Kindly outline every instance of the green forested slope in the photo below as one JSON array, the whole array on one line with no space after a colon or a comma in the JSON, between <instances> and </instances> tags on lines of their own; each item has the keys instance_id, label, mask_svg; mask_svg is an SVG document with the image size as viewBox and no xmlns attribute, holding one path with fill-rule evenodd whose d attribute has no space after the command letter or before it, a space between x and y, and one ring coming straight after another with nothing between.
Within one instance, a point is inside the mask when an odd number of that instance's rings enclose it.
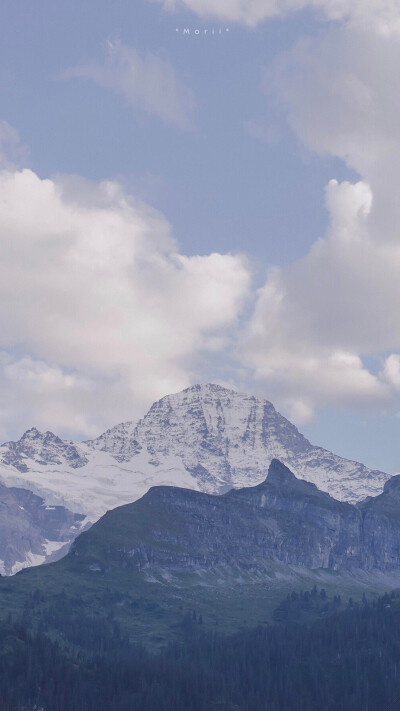
<instances>
[{"instance_id":1,"label":"green forested slope","mask_svg":"<svg viewBox=\"0 0 400 711\"><path fill-rule=\"evenodd\" d=\"M184 641L170 645L158 655L151 655L139 646L132 646L116 627L112 633L81 618L81 630L72 631L70 642L52 641L42 632L29 632L21 625L2 623L0 630L0 686L2 711L31 711L35 708L45 711L208 711L213 708L228 711L380 711L400 708L400 600L393 594L384 596L372 604L347 604L346 609L306 627L294 623L267 626L245 631L229 637L203 632L200 620L193 615L187 617L183 623Z\"/></svg>"}]
</instances>

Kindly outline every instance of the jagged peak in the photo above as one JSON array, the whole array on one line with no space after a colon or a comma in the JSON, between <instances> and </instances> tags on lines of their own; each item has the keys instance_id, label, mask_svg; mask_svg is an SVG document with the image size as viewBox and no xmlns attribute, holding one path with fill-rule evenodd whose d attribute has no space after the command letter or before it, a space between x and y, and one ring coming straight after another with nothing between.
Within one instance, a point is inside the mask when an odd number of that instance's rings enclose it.
<instances>
[{"instance_id":1,"label":"jagged peak","mask_svg":"<svg viewBox=\"0 0 400 711\"><path fill-rule=\"evenodd\" d=\"M188 387L181 391L181 393L194 392L202 392L206 391L217 392L223 392L228 394L237 395L244 394L239 391L233 388L229 388L216 383L210 382L201 382Z\"/></svg>"},{"instance_id":2,"label":"jagged peak","mask_svg":"<svg viewBox=\"0 0 400 711\"><path fill-rule=\"evenodd\" d=\"M175 404L186 399L201 400L214 397L217 399L224 398L238 402L247 402L251 401L262 405L268 408L272 414L276 412L274 405L268 400L264 398L215 383L211 382L204 382L195 384L175 393L166 395L153 403L148 413L157 410L165 404Z\"/></svg>"},{"instance_id":3,"label":"jagged peak","mask_svg":"<svg viewBox=\"0 0 400 711\"><path fill-rule=\"evenodd\" d=\"M330 496L330 494L317 487L315 483L296 477L294 473L285 465L279 460L275 458L271 462L266 479L260 486L272 486L281 491L291 492L295 495L316 497L321 500L329 500L332 504L342 506L349 506L350 504L344 502L340 502L336 499Z\"/></svg>"},{"instance_id":4,"label":"jagged peak","mask_svg":"<svg viewBox=\"0 0 400 711\"><path fill-rule=\"evenodd\" d=\"M267 476L265 482L269 484L281 486L282 485L299 481L292 471L278 459L274 458L271 462L269 467Z\"/></svg>"},{"instance_id":5,"label":"jagged peak","mask_svg":"<svg viewBox=\"0 0 400 711\"><path fill-rule=\"evenodd\" d=\"M42 432L37 428L33 426L25 431L18 440L9 440L5 442L0 446L4 447L11 446L15 445L29 441L42 439L45 437L45 433Z\"/></svg>"},{"instance_id":6,"label":"jagged peak","mask_svg":"<svg viewBox=\"0 0 400 711\"><path fill-rule=\"evenodd\" d=\"M31 437L45 436L44 435L44 433L34 426L25 431L21 437L20 439Z\"/></svg>"},{"instance_id":7,"label":"jagged peak","mask_svg":"<svg viewBox=\"0 0 400 711\"><path fill-rule=\"evenodd\" d=\"M212 382L199 382L201 383L196 383L178 392L166 396L161 400L171 397L175 397L189 393L218 393L241 398L252 398L255 400L260 400L268 402L263 398L258 397L236 389L232 387L230 389L229 387Z\"/></svg>"},{"instance_id":8,"label":"jagged peak","mask_svg":"<svg viewBox=\"0 0 400 711\"><path fill-rule=\"evenodd\" d=\"M49 430L42 432L35 427L32 427L24 432L20 439L16 441L8 441L1 446L0 461L2 465L10 466L21 472L25 472L29 471L28 460L44 466L50 464L67 464L75 469L85 465L88 461L83 452L71 441L62 439Z\"/></svg>"},{"instance_id":9,"label":"jagged peak","mask_svg":"<svg viewBox=\"0 0 400 711\"><path fill-rule=\"evenodd\" d=\"M198 383L176 392L168 394L154 402L150 410L161 405L166 402L175 401L180 399L184 399L188 396L192 396L197 399L203 395L224 395L228 397L244 396L244 394L232 389L210 382L205 382L203 383Z\"/></svg>"},{"instance_id":10,"label":"jagged peak","mask_svg":"<svg viewBox=\"0 0 400 711\"><path fill-rule=\"evenodd\" d=\"M60 444L70 444L48 429L44 432L35 427L32 427L24 432L19 441L20 442L35 440L40 441L44 443L49 441Z\"/></svg>"},{"instance_id":11,"label":"jagged peak","mask_svg":"<svg viewBox=\"0 0 400 711\"><path fill-rule=\"evenodd\" d=\"M194 383L193 385L189 386L181 391L179 392L198 391L210 389L225 391L232 392L237 392L236 388L229 388L218 383L210 381L201 381L203 382Z\"/></svg>"}]
</instances>

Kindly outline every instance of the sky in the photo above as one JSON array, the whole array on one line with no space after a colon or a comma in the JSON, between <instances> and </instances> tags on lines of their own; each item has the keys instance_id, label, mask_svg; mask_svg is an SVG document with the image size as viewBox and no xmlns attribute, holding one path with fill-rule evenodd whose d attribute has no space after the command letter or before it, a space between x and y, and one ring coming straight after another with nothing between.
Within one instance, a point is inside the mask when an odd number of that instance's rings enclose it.
<instances>
[{"instance_id":1,"label":"sky","mask_svg":"<svg viewBox=\"0 0 400 711\"><path fill-rule=\"evenodd\" d=\"M400 157L400 0L140 0L86 1L14 0L1 6L0 43L0 440L17 438L32 425L78 440L90 437L121 421L140 418L155 399L198 382L210 380L267 398L309 438L335 452L392 473L400 471L400 203L398 199Z\"/></svg>"}]
</instances>

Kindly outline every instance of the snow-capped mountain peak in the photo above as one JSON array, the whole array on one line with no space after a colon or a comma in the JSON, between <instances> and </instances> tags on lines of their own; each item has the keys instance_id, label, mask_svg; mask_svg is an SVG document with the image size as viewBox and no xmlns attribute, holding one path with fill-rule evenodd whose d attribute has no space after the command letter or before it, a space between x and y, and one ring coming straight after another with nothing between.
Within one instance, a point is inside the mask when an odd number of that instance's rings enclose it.
<instances>
[{"instance_id":1,"label":"snow-capped mountain peak","mask_svg":"<svg viewBox=\"0 0 400 711\"><path fill-rule=\"evenodd\" d=\"M232 487L248 486L262 481L272 459L277 458L291 468L298 477L308 479L341 500L355 501L380 491L388 476L382 472L372 471L361 464L347 460L319 447L314 446L299 432L297 428L277 411L271 402L211 383L196 384L176 394L168 395L153 404L148 412L136 425L132 422L123 423L109 430L98 438L85 443L90 449L106 452L121 464L132 466L146 459L149 472L164 471L166 461L173 460L196 480L199 489L213 493L220 493Z\"/></svg>"},{"instance_id":2,"label":"snow-capped mountain peak","mask_svg":"<svg viewBox=\"0 0 400 711\"><path fill-rule=\"evenodd\" d=\"M6 466L10 466L21 472L28 472L33 462L45 466L52 464L67 465L73 468L78 468L84 466L88 461L83 452L79 447L72 442L63 440L56 435L49 431L41 432L35 427L26 431L18 441L11 441L4 444L0 447L0 462Z\"/></svg>"},{"instance_id":3,"label":"snow-capped mountain peak","mask_svg":"<svg viewBox=\"0 0 400 711\"><path fill-rule=\"evenodd\" d=\"M211 383L205 383L192 386L177 394L169 395L154 403L147 414L138 424L133 434L136 444L147 448L155 464L160 464L165 456L174 456L183 462L185 468L197 479L200 489L214 493L219 493L227 488L248 486L262 481L273 458L283 461L298 477L311 481L341 500L357 500L380 491L389 476L380 471L373 472L360 463L347 460L319 447L313 446L298 430L295 426L279 413L269 401L239 392Z\"/></svg>"},{"instance_id":4,"label":"snow-capped mountain peak","mask_svg":"<svg viewBox=\"0 0 400 711\"><path fill-rule=\"evenodd\" d=\"M96 439L78 444L61 439L51 432L40 433L36 428L29 429L18 442L9 442L0 447L0 484L27 489L43 499L46 505L66 507L71 513L85 515L82 525L95 521L109 509L137 500L152 486L171 485L218 494L233 488L249 487L264 482L271 460L278 459L299 478L310 481L339 500L355 502L380 493L389 475L379 471L373 471L358 462L348 460L313 445L267 400L234 391L212 383L205 383L191 387L155 402L139 422L124 422L108 430Z\"/></svg>"}]
</instances>

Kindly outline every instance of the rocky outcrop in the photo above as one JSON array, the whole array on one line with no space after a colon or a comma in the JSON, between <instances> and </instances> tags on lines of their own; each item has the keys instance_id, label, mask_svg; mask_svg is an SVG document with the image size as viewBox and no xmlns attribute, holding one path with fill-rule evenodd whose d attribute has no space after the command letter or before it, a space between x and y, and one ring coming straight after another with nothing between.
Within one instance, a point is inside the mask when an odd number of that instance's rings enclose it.
<instances>
[{"instance_id":1,"label":"rocky outcrop","mask_svg":"<svg viewBox=\"0 0 400 711\"><path fill-rule=\"evenodd\" d=\"M73 551L87 567L96 566L98 570L120 565L140 571L155 568L186 571L191 568L209 569L219 565L252 570L262 570L272 561L313 569L324 568L336 570L371 569L387 570L400 567L400 476L388 482L382 495L358 506L338 501L318 489L314 484L297 479L287 467L277 460L272 460L266 480L257 486L231 491L219 497L172 487L154 487L139 501L107 513L93 528L74 543Z\"/></svg>"},{"instance_id":2,"label":"rocky outcrop","mask_svg":"<svg viewBox=\"0 0 400 711\"><path fill-rule=\"evenodd\" d=\"M67 552L71 541L80 531L84 515L74 514L62 506L47 506L43 500L29 491L17 488L8 488L0 485L0 574L5 575L12 574L25 567L42 563L47 560L55 560Z\"/></svg>"}]
</instances>

